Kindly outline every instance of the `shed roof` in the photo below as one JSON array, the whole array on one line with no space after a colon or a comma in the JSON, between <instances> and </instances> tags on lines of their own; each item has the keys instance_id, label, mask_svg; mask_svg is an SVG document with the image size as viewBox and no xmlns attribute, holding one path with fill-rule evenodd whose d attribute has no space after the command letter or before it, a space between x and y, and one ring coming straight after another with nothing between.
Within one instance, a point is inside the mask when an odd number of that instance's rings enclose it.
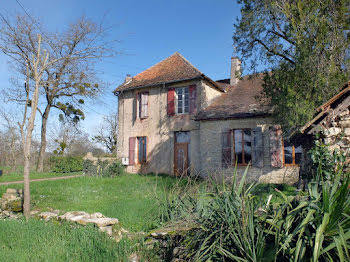
<instances>
[{"instance_id":1,"label":"shed roof","mask_svg":"<svg viewBox=\"0 0 350 262\"><path fill-rule=\"evenodd\" d=\"M316 113L314 118L307 123L301 128L300 127L300 132L304 134L311 134L315 132L313 131L317 131L317 127L322 120L325 119L332 111L332 114L336 113L337 109L336 112L334 109L341 105L342 105L342 103L345 99L350 100L348 97L350 96L350 80L339 93L334 96L322 105L316 109ZM350 101L345 101L346 106Z\"/></svg>"},{"instance_id":2,"label":"shed roof","mask_svg":"<svg viewBox=\"0 0 350 262\"><path fill-rule=\"evenodd\" d=\"M253 76L245 76L235 86L231 86L225 82L228 82L224 80L217 81L222 85L226 85L226 92L214 100L211 105L197 113L195 120L218 120L253 117L271 115L271 108L264 102L258 98L262 91L263 74Z\"/></svg>"}]
</instances>

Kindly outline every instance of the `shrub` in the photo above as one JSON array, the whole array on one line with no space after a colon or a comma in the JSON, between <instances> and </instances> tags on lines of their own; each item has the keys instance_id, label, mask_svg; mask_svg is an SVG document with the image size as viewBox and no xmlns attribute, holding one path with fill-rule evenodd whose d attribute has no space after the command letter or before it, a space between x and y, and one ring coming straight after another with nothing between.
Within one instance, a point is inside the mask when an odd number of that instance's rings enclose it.
<instances>
[{"instance_id":1,"label":"shrub","mask_svg":"<svg viewBox=\"0 0 350 262\"><path fill-rule=\"evenodd\" d=\"M83 157L79 156L51 156L49 160L50 164L52 167L52 172L61 173L66 173L82 171L83 169Z\"/></svg>"},{"instance_id":2,"label":"shrub","mask_svg":"<svg viewBox=\"0 0 350 262\"><path fill-rule=\"evenodd\" d=\"M308 152L311 160L311 178L315 178L319 180L322 178L324 179L331 180L332 178L331 176L336 173L335 168L343 168L345 161L345 155L337 149L332 152L329 148L329 146L323 143L321 140L317 139L315 142L315 146Z\"/></svg>"},{"instance_id":3,"label":"shrub","mask_svg":"<svg viewBox=\"0 0 350 262\"><path fill-rule=\"evenodd\" d=\"M185 195L176 196L171 195L166 198L166 208L168 212L164 212L166 219L183 220L187 226L189 218L196 226L183 238L181 246L185 246L188 256L187 261L340 261L350 261L350 254L349 250L350 240L350 178L348 173L344 174L340 165L329 170L330 176L321 176L325 173L319 168L316 175L320 180L311 180L308 192L294 196L287 196L276 188L279 195L276 201L272 201L267 204L261 201L261 197L254 196L256 189L254 184L245 185L244 181L248 168L239 184L236 181L234 173L232 185L216 184L195 196ZM192 214L184 214L189 211Z\"/></svg>"},{"instance_id":4,"label":"shrub","mask_svg":"<svg viewBox=\"0 0 350 262\"><path fill-rule=\"evenodd\" d=\"M346 175L346 179L342 181L342 171L340 168L337 173L333 173L330 180L315 180L310 183L307 197L298 201L294 198L290 198L283 196L284 200L279 203L275 210L275 213L270 214L271 222L277 226L273 232L276 242L280 244L276 254L277 259L287 258L294 261L299 261L306 258L310 258L309 261L350 261L349 249L350 239L350 196L349 187L350 183L349 174Z\"/></svg>"},{"instance_id":5,"label":"shrub","mask_svg":"<svg viewBox=\"0 0 350 262\"><path fill-rule=\"evenodd\" d=\"M104 161L98 160L96 164L94 164L94 162L90 160L85 160L83 164L84 168L83 169L86 175L92 176L103 177L112 177L119 176L125 173L125 169L124 167L119 160L114 161L113 163L109 163L111 162L107 160Z\"/></svg>"}]
</instances>

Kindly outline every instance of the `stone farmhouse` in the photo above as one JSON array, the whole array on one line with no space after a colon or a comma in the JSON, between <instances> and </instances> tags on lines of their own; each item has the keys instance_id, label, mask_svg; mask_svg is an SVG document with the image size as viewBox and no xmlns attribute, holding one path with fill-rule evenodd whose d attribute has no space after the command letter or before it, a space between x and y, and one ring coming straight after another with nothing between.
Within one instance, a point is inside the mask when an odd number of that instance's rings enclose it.
<instances>
[{"instance_id":1,"label":"stone farmhouse","mask_svg":"<svg viewBox=\"0 0 350 262\"><path fill-rule=\"evenodd\" d=\"M133 77L128 76L123 84L113 91L118 97L119 126L118 155L127 167L127 172L154 173L164 173L176 175L195 175L199 174L203 177L214 174L227 177L232 176L237 163L237 173L242 174L250 162L248 178L266 183L288 183L292 184L298 181L299 175L299 165L303 157L301 148L283 140L281 127L273 124L270 107L257 99L262 90L262 75L238 77L241 71L240 60L236 57L231 58L230 78L216 81L207 76L197 69L180 54L176 52L164 60Z\"/></svg>"}]
</instances>

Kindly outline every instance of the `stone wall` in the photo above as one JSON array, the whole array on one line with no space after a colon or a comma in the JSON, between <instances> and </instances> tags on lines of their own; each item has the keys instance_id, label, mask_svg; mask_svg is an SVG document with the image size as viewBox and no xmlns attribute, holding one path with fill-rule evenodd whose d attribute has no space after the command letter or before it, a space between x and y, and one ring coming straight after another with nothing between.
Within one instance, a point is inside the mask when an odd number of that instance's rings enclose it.
<instances>
[{"instance_id":1,"label":"stone wall","mask_svg":"<svg viewBox=\"0 0 350 262\"><path fill-rule=\"evenodd\" d=\"M23 206L23 190L21 189L17 190L17 189L8 188L0 200L0 218L18 218L20 212L22 212Z\"/></svg>"},{"instance_id":2,"label":"stone wall","mask_svg":"<svg viewBox=\"0 0 350 262\"><path fill-rule=\"evenodd\" d=\"M99 160L102 161L114 162L118 159L114 157L98 157L92 156L94 155L90 152L89 152L82 158L85 160L89 160L93 162L93 164L96 164Z\"/></svg>"},{"instance_id":3,"label":"stone wall","mask_svg":"<svg viewBox=\"0 0 350 262\"><path fill-rule=\"evenodd\" d=\"M221 178L230 179L234 172L234 167L224 168L222 166L222 147L221 134L223 129L241 129L246 128L250 129L261 126L263 134L263 168L250 167L248 172L247 179L249 181L258 181L264 183L271 183L282 184L280 183L293 184L299 181L299 167L295 166L276 168L271 167L270 145L269 138L269 127L273 123L271 118L246 118L244 119L212 121L201 121L200 130L201 174L204 177L213 176ZM237 166L237 173L238 177L241 177L246 169L246 166Z\"/></svg>"},{"instance_id":4,"label":"stone wall","mask_svg":"<svg viewBox=\"0 0 350 262\"><path fill-rule=\"evenodd\" d=\"M348 107L346 107L342 110L336 114L336 110L333 110L333 112L319 124L319 129L321 130L321 134L325 144L329 145L330 151L339 150L347 155L347 163L349 166L350 160L350 111Z\"/></svg>"}]
</instances>

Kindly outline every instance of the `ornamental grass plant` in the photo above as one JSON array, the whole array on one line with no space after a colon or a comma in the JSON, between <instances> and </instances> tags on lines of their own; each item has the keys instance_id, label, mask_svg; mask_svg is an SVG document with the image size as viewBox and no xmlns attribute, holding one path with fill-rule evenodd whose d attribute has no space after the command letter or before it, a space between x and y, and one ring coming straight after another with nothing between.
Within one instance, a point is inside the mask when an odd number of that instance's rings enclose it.
<instances>
[{"instance_id":1,"label":"ornamental grass plant","mask_svg":"<svg viewBox=\"0 0 350 262\"><path fill-rule=\"evenodd\" d=\"M245 183L250 168L248 166L242 178L238 181L236 169L233 175L232 184L217 183L213 180L204 186L196 184L180 194L169 193L163 202L164 209L163 214L168 224L172 221L182 221L193 224L193 229L181 240L181 245L186 251L188 261L331 261L350 261L350 199L349 192L350 182L349 173L343 172L342 166L333 169L333 173L323 177L324 172L319 167L317 178L311 181L307 191L294 194L286 194L276 188L274 194L269 197L257 195L256 183L249 184Z\"/></svg>"}]
</instances>

